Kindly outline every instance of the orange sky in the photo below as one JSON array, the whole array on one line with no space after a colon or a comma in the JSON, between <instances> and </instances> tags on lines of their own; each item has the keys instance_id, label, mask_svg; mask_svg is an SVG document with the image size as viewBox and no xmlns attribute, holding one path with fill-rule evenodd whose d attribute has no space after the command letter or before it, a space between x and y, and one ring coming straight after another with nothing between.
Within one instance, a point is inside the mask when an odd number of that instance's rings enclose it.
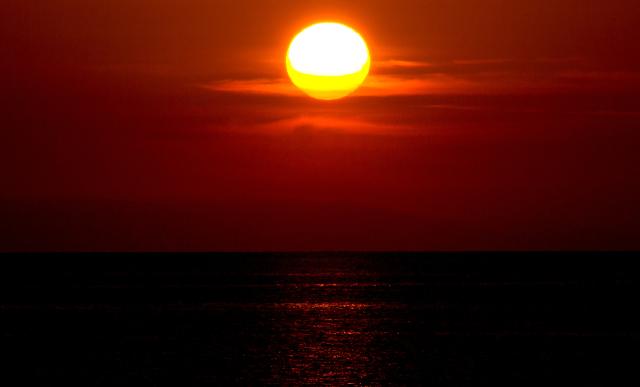
<instances>
[{"instance_id":1,"label":"orange sky","mask_svg":"<svg viewBox=\"0 0 640 387\"><path fill-rule=\"evenodd\" d=\"M374 1L194 1L35 1L11 0L4 3L0 26L3 138L0 147L1 204L0 249L112 250L151 249L258 250L589 249L640 249L640 186L636 172L640 159L640 108L636 94L640 86L639 8L634 1L559 0L555 1L420 1L416 0ZM329 103L310 100L289 84L283 62L288 41L306 25L323 20L343 21L362 32L374 56L371 77L353 97Z\"/></svg>"}]
</instances>

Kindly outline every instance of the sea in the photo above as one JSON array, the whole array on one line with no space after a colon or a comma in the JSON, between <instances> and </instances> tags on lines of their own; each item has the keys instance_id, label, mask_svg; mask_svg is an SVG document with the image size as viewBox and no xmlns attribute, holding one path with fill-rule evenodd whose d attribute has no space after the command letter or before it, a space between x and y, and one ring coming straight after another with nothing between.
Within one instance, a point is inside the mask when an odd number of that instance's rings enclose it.
<instances>
[{"instance_id":1,"label":"sea","mask_svg":"<svg viewBox=\"0 0 640 387\"><path fill-rule=\"evenodd\" d=\"M547 253L362 253L255 253L123 254L108 253L4 254L0 262L0 346L2 378L18 382L2 385L172 386L349 385L365 386L484 385L507 382L512 385L554 383L573 385L638 385L640 352L639 273L634 264L639 254L599 252Z\"/></svg>"}]
</instances>

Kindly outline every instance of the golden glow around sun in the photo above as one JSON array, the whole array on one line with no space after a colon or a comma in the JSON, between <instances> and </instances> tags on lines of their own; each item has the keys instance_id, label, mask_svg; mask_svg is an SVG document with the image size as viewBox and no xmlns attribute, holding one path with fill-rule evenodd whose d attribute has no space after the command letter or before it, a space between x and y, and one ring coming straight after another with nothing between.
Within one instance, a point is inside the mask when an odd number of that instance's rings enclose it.
<instances>
[{"instance_id":1,"label":"golden glow around sun","mask_svg":"<svg viewBox=\"0 0 640 387\"><path fill-rule=\"evenodd\" d=\"M366 42L356 31L344 25L336 23L319 23L306 28L295 37L290 45L287 53L286 64L288 74L294 84L308 95L316 99L329 100L340 99L354 92L365 80L369 72L371 64L370 54Z\"/></svg>"}]
</instances>

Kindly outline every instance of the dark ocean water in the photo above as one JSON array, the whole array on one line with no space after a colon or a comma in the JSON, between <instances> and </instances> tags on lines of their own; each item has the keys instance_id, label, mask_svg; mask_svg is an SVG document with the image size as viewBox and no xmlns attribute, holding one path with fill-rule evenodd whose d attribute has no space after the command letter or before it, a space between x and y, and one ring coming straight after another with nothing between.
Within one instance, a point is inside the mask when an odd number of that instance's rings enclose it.
<instances>
[{"instance_id":1,"label":"dark ocean water","mask_svg":"<svg viewBox=\"0 0 640 387\"><path fill-rule=\"evenodd\" d=\"M477 385L506 381L524 383L558 382L595 385L636 385L640 345L640 320L637 316L639 285L634 254L591 253L553 254L427 254L303 253L293 254L103 255L5 255L2 261L2 292L0 298L0 328L4 375L19 376L22 385L302 385Z\"/></svg>"}]
</instances>

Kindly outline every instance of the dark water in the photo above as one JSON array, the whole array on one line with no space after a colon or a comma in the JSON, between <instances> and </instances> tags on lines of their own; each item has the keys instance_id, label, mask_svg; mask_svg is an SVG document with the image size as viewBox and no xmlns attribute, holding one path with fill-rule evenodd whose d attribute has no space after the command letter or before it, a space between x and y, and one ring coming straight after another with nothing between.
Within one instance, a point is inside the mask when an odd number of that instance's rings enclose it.
<instances>
[{"instance_id":1,"label":"dark water","mask_svg":"<svg viewBox=\"0 0 640 387\"><path fill-rule=\"evenodd\" d=\"M56 385L72 383L86 385L295 385L302 384L349 385L477 385L500 381L585 383L592 385L635 385L639 357L638 274L633 264L635 254L392 254L308 254L100 255L3 256L0 328L4 375L20 376L21 385Z\"/></svg>"}]
</instances>

